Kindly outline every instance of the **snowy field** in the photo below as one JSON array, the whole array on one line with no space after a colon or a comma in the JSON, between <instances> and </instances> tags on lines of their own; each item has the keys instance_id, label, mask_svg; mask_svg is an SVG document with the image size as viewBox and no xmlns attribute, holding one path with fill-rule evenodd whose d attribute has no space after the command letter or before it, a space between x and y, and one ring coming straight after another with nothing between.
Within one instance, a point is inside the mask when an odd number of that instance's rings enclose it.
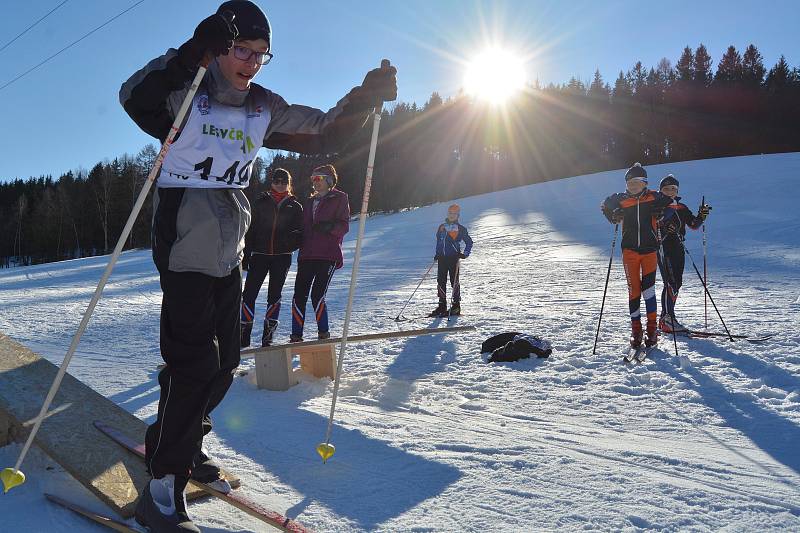
<instances>
[{"instance_id":1,"label":"snowy field","mask_svg":"<svg viewBox=\"0 0 800 533\"><path fill-rule=\"evenodd\" d=\"M332 382L307 379L286 393L257 390L253 375L239 375L217 413L209 450L243 479L243 492L319 531L486 531L655 530L800 531L800 153L689 162L649 167L652 187L669 171L680 180L683 199L695 213L702 194L714 208L707 222L710 290L730 330L742 334L777 333L764 344L679 338L677 357L670 337L643 366L627 367L620 360L628 337L627 293L617 248L597 353L591 355L613 230L598 210L602 198L624 188L623 171L604 172L459 200L463 220L475 240L474 254L461 265L464 316L449 323L478 327L467 334L392 340L348 347L333 436L337 454L324 466L314 450L324 436L332 391ZM69 369L73 375L149 423L156 412L160 289L148 250L123 254ZM446 203L368 221L351 334L446 324L440 319L421 318L435 306L435 280L428 278L404 314L414 320L399 325L393 320L434 256L434 231L445 214ZM59 365L108 258L102 257L0 271L0 330ZM98 531L102 529L45 501L43 491L66 494L100 511L104 507L38 451L22 465L30 481L0 499L0 530L20 532ZM486 365L480 342L496 332L522 330L550 339L555 351L550 358ZM190 514L204 531L266 531L267 527L224 503L210 500L190 505ZM703 290L688 258L677 317L692 328L704 327ZM354 225L346 245L346 267L335 274L328 297L334 334L341 329L356 231ZM689 232L687 245L702 272L701 232ZM0 449L1 466L13 466L21 445ZM266 290L261 294L253 339L260 338ZM288 339L289 324L286 304L277 337ZM709 302L709 330L723 330ZM293 265L283 298L290 300L295 269Z\"/></svg>"}]
</instances>

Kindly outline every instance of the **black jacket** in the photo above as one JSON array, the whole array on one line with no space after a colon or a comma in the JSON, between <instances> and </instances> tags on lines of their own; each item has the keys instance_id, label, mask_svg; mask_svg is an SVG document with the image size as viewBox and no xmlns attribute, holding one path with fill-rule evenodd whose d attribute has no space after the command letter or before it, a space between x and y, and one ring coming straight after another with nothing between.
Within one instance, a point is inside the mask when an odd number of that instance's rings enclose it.
<instances>
[{"instance_id":1,"label":"black jacket","mask_svg":"<svg viewBox=\"0 0 800 533\"><path fill-rule=\"evenodd\" d=\"M661 193L645 189L638 195L633 195L627 192L614 194L608 197L601 206L603 213L611 222L615 211L621 210L623 215L621 247L641 253L648 253L656 251L659 245L656 233L656 220L662 212L672 201L670 197Z\"/></svg>"},{"instance_id":2,"label":"black jacket","mask_svg":"<svg viewBox=\"0 0 800 533\"><path fill-rule=\"evenodd\" d=\"M664 211L664 216L659 222L663 239L677 238L684 239L686 232L686 227L695 230L701 227L706 217L699 216L695 216L687 206L680 201L681 197L676 197L674 202L669 205Z\"/></svg>"},{"instance_id":3,"label":"black jacket","mask_svg":"<svg viewBox=\"0 0 800 533\"><path fill-rule=\"evenodd\" d=\"M245 256L248 257L254 253L274 255L291 253L299 248L303 238L303 208L294 196L290 195L277 204L269 191L265 191L256 198L252 205L252 221L245 238Z\"/></svg>"}]
</instances>

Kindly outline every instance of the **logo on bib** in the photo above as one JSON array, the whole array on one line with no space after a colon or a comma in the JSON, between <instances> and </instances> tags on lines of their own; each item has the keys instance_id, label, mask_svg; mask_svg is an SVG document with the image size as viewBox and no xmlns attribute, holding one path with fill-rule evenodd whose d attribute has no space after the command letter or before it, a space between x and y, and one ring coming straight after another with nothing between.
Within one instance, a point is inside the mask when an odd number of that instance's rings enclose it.
<instances>
[{"instance_id":1,"label":"logo on bib","mask_svg":"<svg viewBox=\"0 0 800 533\"><path fill-rule=\"evenodd\" d=\"M199 112L203 115L207 115L210 110L209 100L207 95L204 94L199 96L197 106Z\"/></svg>"}]
</instances>

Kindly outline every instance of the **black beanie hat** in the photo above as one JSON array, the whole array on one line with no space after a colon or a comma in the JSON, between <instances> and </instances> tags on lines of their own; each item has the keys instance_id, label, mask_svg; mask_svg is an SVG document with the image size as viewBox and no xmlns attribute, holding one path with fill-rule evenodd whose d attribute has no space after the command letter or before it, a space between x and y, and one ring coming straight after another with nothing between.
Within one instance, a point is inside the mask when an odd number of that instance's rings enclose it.
<instances>
[{"instance_id":1,"label":"black beanie hat","mask_svg":"<svg viewBox=\"0 0 800 533\"><path fill-rule=\"evenodd\" d=\"M233 23L236 27L238 31L237 40L250 40L263 39L267 42L268 50L271 49L271 27L268 19L261 9L254 3L248 0L229 0L220 5L216 14L222 14L226 11L232 12L235 16Z\"/></svg>"},{"instance_id":2,"label":"black beanie hat","mask_svg":"<svg viewBox=\"0 0 800 533\"><path fill-rule=\"evenodd\" d=\"M659 185L659 189L661 189L666 186L671 185L679 186L679 181L671 174L669 174L661 180Z\"/></svg>"},{"instance_id":3,"label":"black beanie hat","mask_svg":"<svg viewBox=\"0 0 800 533\"><path fill-rule=\"evenodd\" d=\"M277 181L289 183L291 178L290 172L285 169L281 168L276 168L273 172L271 176L271 181Z\"/></svg>"},{"instance_id":4,"label":"black beanie hat","mask_svg":"<svg viewBox=\"0 0 800 533\"><path fill-rule=\"evenodd\" d=\"M629 168L625 175L626 181L636 178L642 178L647 181L647 172L638 161L633 166Z\"/></svg>"}]
</instances>

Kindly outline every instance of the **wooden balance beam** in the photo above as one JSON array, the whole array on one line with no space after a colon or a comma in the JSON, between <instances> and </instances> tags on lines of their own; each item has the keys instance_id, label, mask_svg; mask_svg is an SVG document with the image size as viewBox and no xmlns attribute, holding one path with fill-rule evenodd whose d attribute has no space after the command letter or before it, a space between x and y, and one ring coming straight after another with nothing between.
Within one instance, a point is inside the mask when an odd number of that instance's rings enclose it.
<instances>
[{"instance_id":1,"label":"wooden balance beam","mask_svg":"<svg viewBox=\"0 0 800 533\"><path fill-rule=\"evenodd\" d=\"M283 391L288 389L299 382L298 371L293 369L292 362L294 355L299 355L301 370L318 378L327 377L334 379L336 368L336 345L342 343L340 337L327 339L285 344L242 350L241 358L255 358L256 366L256 379L258 388L270 390ZM385 339L431 335L435 335L474 330L474 326L456 326L458 327L429 328L348 336L347 343L359 343Z\"/></svg>"}]
</instances>

